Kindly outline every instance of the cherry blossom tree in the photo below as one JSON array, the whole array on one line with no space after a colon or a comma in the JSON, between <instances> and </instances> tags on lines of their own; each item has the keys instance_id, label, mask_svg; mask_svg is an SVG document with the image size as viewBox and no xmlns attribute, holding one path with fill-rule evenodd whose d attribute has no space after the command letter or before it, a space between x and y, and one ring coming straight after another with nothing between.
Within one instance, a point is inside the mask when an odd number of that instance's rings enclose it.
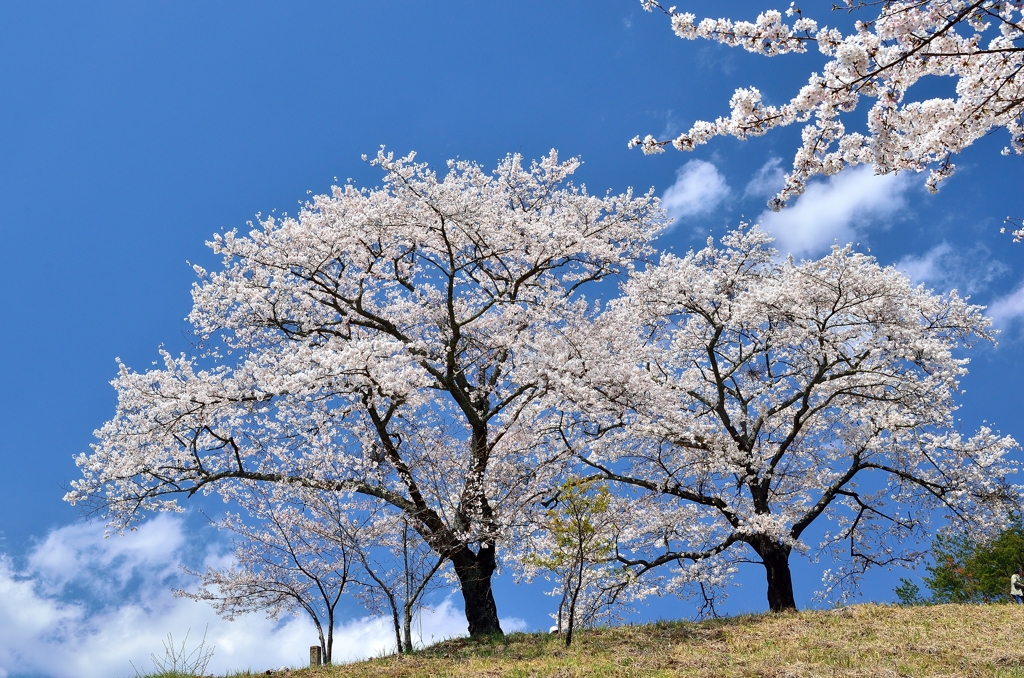
<instances>
[{"instance_id":1,"label":"cherry blossom tree","mask_svg":"<svg viewBox=\"0 0 1024 678\"><path fill-rule=\"evenodd\" d=\"M218 613L228 619L250 612L265 612L271 619L278 619L281 614L305 612L316 628L324 661L331 664L337 605L348 586L354 582L353 571L361 545L352 540L352 535L362 533L349 522L349 507L339 504L337 495L323 497L317 504L334 504L334 515L344 516L345 524L342 530L333 525L328 538L324 538L325 521L300 499L285 495L281 488L251 485L242 502L249 516L248 522L237 514L228 514L216 525L234 534L231 566L224 568L209 566L204 572L188 571L201 579L198 591L176 591L177 595L210 602Z\"/></svg>"},{"instance_id":2,"label":"cherry blossom tree","mask_svg":"<svg viewBox=\"0 0 1024 678\"><path fill-rule=\"evenodd\" d=\"M337 605L345 592L356 597L372 612L387 612L392 618L399 653L413 651L412 624L426 594L441 584L437 575L447 561L433 552L410 526L406 514L387 511L379 501L289 485L250 483L244 492L235 491L233 498L244 507L248 519L230 513L214 524L234 534L230 566L224 567L208 566L204 572L186 570L201 580L198 591L176 590L176 595L209 602L224 618L259 611L276 620L284 613L306 613L317 629L324 662L331 664Z\"/></svg>"},{"instance_id":3,"label":"cherry blossom tree","mask_svg":"<svg viewBox=\"0 0 1024 678\"><path fill-rule=\"evenodd\" d=\"M356 594L371 611L386 612L392 617L397 653L410 653L414 650L413 623L417 613L423 609L425 596L442 585L444 580L438 576L446 562L445 556L437 556L412 528L405 514L391 514L388 521L375 521L370 530L363 531L362 546L356 553L366 577L362 589Z\"/></svg>"},{"instance_id":4,"label":"cherry blossom tree","mask_svg":"<svg viewBox=\"0 0 1024 678\"><path fill-rule=\"evenodd\" d=\"M296 217L265 218L245 236L233 231L215 237L210 247L223 257L223 270L211 273L199 268L191 315L200 348L195 356L162 354L164 366L140 373L120 366L116 415L99 430L92 452L77 458L83 477L73 483L67 501L95 503L114 528L125 528L147 510L179 510L177 496L214 491L231 500L249 483L274 483L373 498L403 515L436 554L450 561L461 588L470 635L501 633L490 581L498 563L496 551L511 539L517 513L548 483L546 450L534 425L546 385L524 358L534 335L573 317L585 285L627 271L665 224L654 195L592 195L569 181L580 161L560 162L554 152L528 167L511 155L490 174L474 163L453 161L443 179L410 156L398 159L381 151L371 163L386 172L383 187L369 191L348 185L312 199Z\"/></svg>"},{"instance_id":5,"label":"cherry blossom tree","mask_svg":"<svg viewBox=\"0 0 1024 678\"><path fill-rule=\"evenodd\" d=\"M661 153L667 144L687 152L717 136L731 136L741 140L796 123L805 123L792 168L780 193L768 204L776 210L804 191L807 180L815 175L831 175L850 165L872 163L877 173L931 170L926 185L934 193L940 181L954 173L951 157L994 129L1006 128L1011 139L1003 154L1024 154L1024 5L1018 0L847 0L832 9L846 9L861 16L848 34L820 24L791 3L788 23L779 10L764 11L753 22L724 19L699 19L692 13L664 7L654 0L640 0L645 10L659 9L669 15L675 34L684 39L707 39L769 57L804 52L813 44L828 60L821 72L811 72L806 85L788 102L778 106L765 104L757 87L737 88L730 102L730 116L698 122L674 139L634 138L629 145L640 145L645 153ZM910 87L929 77L955 78L955 96L915 100L907 95ZM842 116L857 110L863 96L873 100L864 132L848 130Z\"/></svg>"},{"instance_id":6,"label":"cherry blossom tree","mask_svg":"<svg viewBox=\"0 0 1024 678\"><path fill-rule=\"evenodd\" d=\"M955 397L968 360L958 353L977 340L991 341L988 319L954 292L940 297L847 245L816 261L779 260L762 230L744 227L683 257L664 254L659 264L633 276L588 333L565 335L548 346L551 383L565 396L564 442L590 476L611 483L633 522L618 533L618 559L639 576L665 565L675 567L660 588L718 586L728 581L738 561L752 558L766 569L768 606L774 611L796 608L789 559L794 549L833 558L840 567L826 573L825 593L849 594L869 567L915 563L922 554L914 545L927 535L933 515L944 515L953 525L978 534L997 527L1020 498L1019 488L1006 483L1018 464L1006 457L1017 442L986 427L966 437L957 429ZM825 532L816 545L803 541L815 523Z\"/></svg>"}]
</instances>

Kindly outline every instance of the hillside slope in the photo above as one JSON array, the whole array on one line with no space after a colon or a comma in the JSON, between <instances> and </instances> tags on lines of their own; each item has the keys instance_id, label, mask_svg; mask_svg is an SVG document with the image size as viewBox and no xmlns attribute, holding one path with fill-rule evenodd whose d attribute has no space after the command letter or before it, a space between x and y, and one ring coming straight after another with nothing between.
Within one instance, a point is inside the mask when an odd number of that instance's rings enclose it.
<instances>
[{"instance_id":1,"label":"hillside slope","mask_svg":"<svg viewBox=\"0 0 1024 678\"><path fill-rule=\"evenodd\" d=\"M871 677L900 676L992 676L1024 678L1024 605L950 605L910 608L874 605L859 605L835 610L747 616L694 623L676 622L583 631L567 651L559 637L542 634L510 634L504 642L478 643L463 639L449 640L406 657L391 656L347 665L289 672L294 678L403 677L464 676L468 677L585 676L759 676L764 677L857 676Z\"/></svg>"}]
</instances>

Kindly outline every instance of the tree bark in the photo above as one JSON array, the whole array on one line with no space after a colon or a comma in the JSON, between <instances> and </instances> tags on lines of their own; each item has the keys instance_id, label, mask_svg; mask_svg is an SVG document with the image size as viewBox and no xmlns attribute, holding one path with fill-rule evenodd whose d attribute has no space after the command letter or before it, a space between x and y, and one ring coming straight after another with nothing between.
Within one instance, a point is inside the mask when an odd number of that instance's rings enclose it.
<instances>
[{"instance_id":1,"label":"tree bark","mask_svg":"<svg viewBox=\"0 0 1024 678\"><path fill-rule=\"evenodd\" d=\"M791 571L787 560L792 548L767 538L762 538L749 543L758 554L766 568L767 588L767 596L769 607L772 612L779 612L797 609L794 596Z\"/></svg>"},{"instance_id":2,"label":"tree bark","mask_svg":"<svg viewBox=\"0 0 1024 678\"><path fill-rule=\"evenodd\" d=\"M404 605L403 612L403 623L404 647L401 651L407 654L411 654L413 650L413 646L411 638L411 631L413 612L413 601L409 601Z\"/></svg>"},{"instance_id":3,"label":"tree bark","mask_svg":"<svg viewBox=\"0 0 1024 678\"><path fill-rule=\"evenodd\" d=\"M332 607L329 612L328 617L328 632L326 641L326 645L324 649L324 664L328 665L332 664L333 638L334 616L334 611Z\"/></svg>"},{"instance_id":4,"label":"tree bark","mask_svg":"<svg viewBox=\"0 0 1024 678\"><path fill-rule=\"evenodd\" d=\"M476 554L467 546L462 546L450 557L462 591L469 633L471 637L494 635L503 635L498 618L496 605L491 588L491 578L496 568L494 546L482 547Z\"/></svg>"}]
</instances>

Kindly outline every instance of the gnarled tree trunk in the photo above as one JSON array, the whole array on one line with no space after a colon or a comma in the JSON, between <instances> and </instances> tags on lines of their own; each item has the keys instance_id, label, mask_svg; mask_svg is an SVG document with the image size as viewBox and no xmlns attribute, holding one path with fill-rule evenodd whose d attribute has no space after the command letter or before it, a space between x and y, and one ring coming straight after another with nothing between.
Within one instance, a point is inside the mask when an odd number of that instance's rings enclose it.
<instances>
[{"instance_id":1,"label":"gnarled tree trunk","mask_svg":"<svg viewBox=\"0 0 1024 678\"><path fill-rule=\"evenodd\" d=\"M781 544L771 539L763 537L748 542L761 558L765 568L767 581L767 595L770 611L775 612L790 610L796 610L791 571L787 560L792 548Z\"/></svg>"},{"instance_id":2,"label":"gnarled tree trunk","mask_svg":"<svg viewBox=\"0 0 1024 678\"><path fill-rule=\"evenodd\" d=\"M450 557L462 591L469 633L471 637L499 634L503 635L498 618L496 605L491 588L491 578L496 568L494 546L480 548L479 552L475 553L467 546L462 546Z\"/></svg>"}]
</instances>

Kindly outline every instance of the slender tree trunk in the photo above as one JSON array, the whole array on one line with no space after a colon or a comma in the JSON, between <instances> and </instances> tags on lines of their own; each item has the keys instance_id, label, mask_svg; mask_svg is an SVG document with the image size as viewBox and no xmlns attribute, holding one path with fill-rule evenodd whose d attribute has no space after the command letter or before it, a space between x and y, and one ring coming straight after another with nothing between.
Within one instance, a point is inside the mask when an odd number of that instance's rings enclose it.
<instances>
[{"instance_id":1,"label":"slender tree trunk","mask_svg":"<svg viewBox=\"0 0 1024 678\"><path fill-rule=\"evenodd\" d=\"M388 601L392 614L392 618L396 641L396 654L401 654L405 651L403 647L403 643L400 628L400 618L394 595L390 589L386 587L380 579L368 569L370 575L378 584Z\"/></svg>"},{"instance_id":2,"label":"slender tree trunk","mask_svg":"<svg viewBox=\"0 0 1024 678\"><path fill-rule=\"evenodd\" d=\"M404 652L410 654L413 650L413 645L411 637L411 631L413 612L413 602L407 602L404 607L403 614L403 623L404 645L405 645Z\"/></svg>"},{"instance_id":3,"label":"slender tree trunk","mask_svg":"<svg viewBox=\"0 0 1024 678\"><path fill-rule=\"evenodd\" d=\"M467 546L462 546L450 557L462 591L469 633L471 637L494 635L503 635L491 586L491 578L496 567L494 550L493 546L480 549L479 553L475 553Z\"/></svg>"},{"instance_id":4,"label":"slender tree trunk","mask_svg":"<svg viewBox=\"0 0 1024 678\"><path fill-rule=\"evenodd\" d=\"M749 543L761 558L766 570L768 603L771 611L778 612L797 609L794 596L791 571L788 562L791 548L770 539L762 538Z\"/></svg>"},{"instance_id":5,"label":"slender tree trunk","mask_svg":"<svg viewBox=\"0 0 1024 678\"><path fill-rule=\"evenodd\" d=\"M402 546L403 560L403 574L404 594L403 615L404 653L408 654L412 653L411 628L412 611L415 600L413 593L412 573L409 561L409 525L407 519L403 516Z\"/></svg>"},{"instance_id":6,"label":"slender tree trunk","mask_svg":"<svg viewBox=\"0 0 1024 678\"><path fill-rule=\"evenodd\" d=\"M324 649L324 663L330 665L332 662L333 638L334 616L334 610L330 609L328 616L328 629L326 641L326 645Z\"/></svg>"},{"instance_id":7,"label":"slender tree trunk","mask_svg":"<svg viewBox=\"0 0 1024 678\"><path fill-rule=\"evenodd\" d=\"M390 592L388 595L391 606L393 623L396 641L396 653L401 654L407 651L404 647L403 641L400 628L400 620L398 611Z\"/></svg>"},{"instance_id":8,"label":"slender tree trunk","mask_svg":"<svg viewBox=\"0 0 1024 678\"><path fill-rule=\"evenodd\" d=\"M321 650L321 658L325 658L327 651L327 645L325 641L324 632L320 620L315 614L311 614L318 633L319 643ZM307 607L307 612L311 609Z\"/></svg>"},{"instance_id":9,"label":"slender tree trunk","mask_svg":"<svg viewBox=\"0 0 1024 678\"><path fill-rule=\"evenodd\" d=\"M559 604L557 623L557 632L561 634L565 629L563 622L567 609L569 592L568 587L566 586Z\"/></svg>"},{"instance_id":10,"label":"slender tree trunk","mask_svg":"<svg viewBox=\"0 0 1024 678\"><path fill-rule=\"evenodd\" d=\"M573 588L569 604L567 627L565 637L565 644L566 648L570 647L572 641L575 624L576 609L576 605L578 597L582 588L583 561L580 562L579 570L576 574L576 581L572 584Z\"/></svg>"}]
</instances>

